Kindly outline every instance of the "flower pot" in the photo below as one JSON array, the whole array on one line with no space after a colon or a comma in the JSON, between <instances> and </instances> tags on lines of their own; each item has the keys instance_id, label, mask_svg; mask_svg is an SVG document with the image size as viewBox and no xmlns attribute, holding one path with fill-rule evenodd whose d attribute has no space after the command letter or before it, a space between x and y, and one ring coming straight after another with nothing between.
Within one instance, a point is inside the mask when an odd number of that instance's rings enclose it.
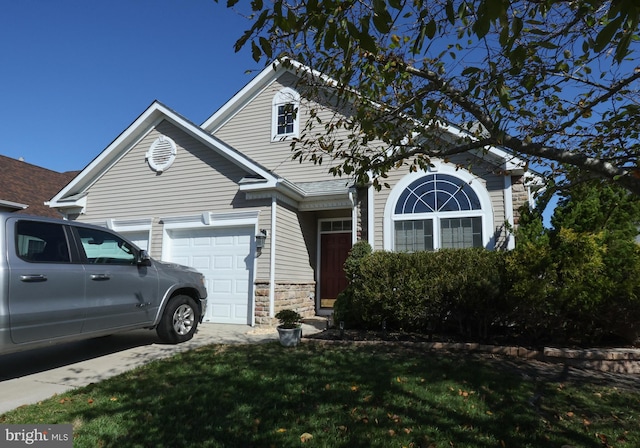
<instances>
[{"instance_id":1,"label":"flower pot","mask_svg":"<svg viewBox=\"0 0 640 448\"><path fill-rule=\"evenodd\" d=\"M290 328L284 328L278 325L277 330L279 335L279 339L282 346L289 347L297 346L301 339L302 333L302 327Z\"/></svg>"}]
</instances>

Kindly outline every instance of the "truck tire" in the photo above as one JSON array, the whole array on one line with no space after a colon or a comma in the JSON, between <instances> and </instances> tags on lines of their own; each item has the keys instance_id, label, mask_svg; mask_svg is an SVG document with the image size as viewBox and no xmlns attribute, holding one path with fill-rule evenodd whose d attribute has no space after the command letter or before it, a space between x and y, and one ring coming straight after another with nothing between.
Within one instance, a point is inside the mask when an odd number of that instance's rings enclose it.
<instances>
[{"instance_id":1,"label":"truck tire","mask_svg":"<svg viewBox=\"0 0 640 448\"><path fill-rule=\"evenodd\" d=\"M157 334L162 341L166 343L175 344L187 341L191 339L195 333L200 319L198 306L192 297L184 295L179 295L170 299L166 307L159 323L156 329Z\"/></svg>"}]
</instances>

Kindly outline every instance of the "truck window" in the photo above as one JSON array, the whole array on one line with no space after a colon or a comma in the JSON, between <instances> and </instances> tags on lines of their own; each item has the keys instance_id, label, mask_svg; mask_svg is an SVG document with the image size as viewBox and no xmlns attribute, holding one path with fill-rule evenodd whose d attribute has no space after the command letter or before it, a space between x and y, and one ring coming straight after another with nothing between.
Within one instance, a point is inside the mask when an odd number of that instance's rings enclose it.
<instances>
[{"instance_id":1,"label":"truck window","mask_svg":"<svg viewBox=\"0 0 640 448\"><path fill-rule=\"evenodd\" d=\"M131 265L136 264L136 259L135 250L131 244L111 233L89 228L78 227L77 229L88 263L101 264L120 264Z\"/></svg>"},{"instance_id":2,"label":"truck window","mask_svg":"<svg viewBox=\"0 0 640 448\"><path fill-rule=\"evenodd\" d=\"M52 223L33 221L19 220L16 225L16 250L18 257L29 262L66 263L70 262L70 253L66 237L62 225Z\"/></svg>"}]
</instances>

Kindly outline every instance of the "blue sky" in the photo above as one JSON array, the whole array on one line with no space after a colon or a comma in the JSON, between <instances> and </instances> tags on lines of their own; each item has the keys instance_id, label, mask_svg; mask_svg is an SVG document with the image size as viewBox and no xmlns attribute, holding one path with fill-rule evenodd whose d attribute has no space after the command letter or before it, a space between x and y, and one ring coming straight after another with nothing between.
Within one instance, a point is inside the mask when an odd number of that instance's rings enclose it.
<instances>
[{"instance_id":1,"label":"blue sky","mask_svg":"<svg viewBox=\"0 0 640 448\"><path fill-rule=\"evenodd\" d=\"M217 3L212 0L4 0L0 7L0 154L60 172L83 169L145 110L156 99L197 124L201 124L248 82L264 65L253 61L248 47L235 54L233 44L252 23L226 6L226 0Z\"/></svg>"},{"instance_id":2,"label":"blue sky","mask_svg":"<svg viewBox=\"0 0 640 448\"><path fill-rule=\"evenodd\" d=\"M248 49L235 54L233 45L251 23L226 7L226 0L216 3L212 0L17 0L1 2L0 12L0 154L58 171L78 170L83 168L105 148L156 99L197 124L201 124L254 76L249 70L259 70L263 65L254 62Z\"/></svg>"}]
</instances>

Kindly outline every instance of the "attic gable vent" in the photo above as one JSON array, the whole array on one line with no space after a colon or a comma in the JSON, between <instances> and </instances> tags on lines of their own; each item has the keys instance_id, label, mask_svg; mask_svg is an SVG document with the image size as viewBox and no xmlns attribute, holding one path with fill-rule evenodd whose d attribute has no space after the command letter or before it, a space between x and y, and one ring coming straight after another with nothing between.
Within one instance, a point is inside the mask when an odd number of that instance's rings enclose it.
<instances>
[{"instance_id":1,"label":"attic gable vent","mask_svg":"<svg viewBox=\"0 0 640 448\"><path fill-rule=\"evenodd\" d=\"M146 154L146 159L150 167L155 171L160 173L167 170L171 166L175 159L177 153L177 149L174 141L167 136L161 135L152 143Z\"/></svg>"}]
</instances>

